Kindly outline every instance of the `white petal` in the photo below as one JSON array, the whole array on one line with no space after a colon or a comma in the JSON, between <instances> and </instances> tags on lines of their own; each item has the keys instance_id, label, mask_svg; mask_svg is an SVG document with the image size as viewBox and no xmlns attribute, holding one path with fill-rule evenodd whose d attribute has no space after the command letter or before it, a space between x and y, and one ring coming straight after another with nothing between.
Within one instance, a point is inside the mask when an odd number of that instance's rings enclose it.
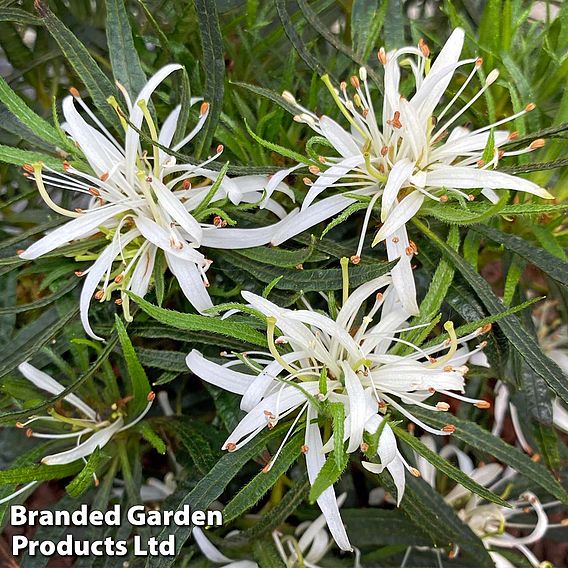
<instances>
[{"instance_id":1,"label":"white petal","mask_svg":"<svg viewBox=\"0 0 568 568\"><path fill-rule=\"evenodd\" d=\"M402 461L398 455L394 460L393 460L386 466L393 479L394 482L397 489L397 506L399 506L404 494L405 488L405 468Z\"/></svg>"},{"instance_id":2,"label":"white petal","mask_svg":"<svg viewBox=\"0 0 568 568\"><path fill-rule=\"evenodd\" d=\"M112 205L107 207L93 209L68 222L49 233L41 239L33 244L20 254L20 257L27 260L32 260L50 252L57 248L87 235L113 217L128 210L129 206L117 205Z\"/></svg>"},{"instance_id":3,"label":"white petal","mask_svg":"<svg viewBox=\"0 0 568 568\"><path fill-rule=\"evenodd\" d=\"M196 375L207 382L230 392L243 395L256 377L249 375L235 371L231 369L208 360L198 351L194 349L186 356L186 363L189 369Z\"/></svg>"},{"instance_id":4,"label":"white petal","mask_svg":"<svg viewBox=\"0 0 568 568\"><path fill-rule=\"evenodd\" d=\"M362 152L358 145L354 140L352 135L332 119L327 116L322 116L319 121L319 124L323 135L335 148L343 157L361 156Z\"/></svg>"},{"instance_id":5,"label":"white petal","mask_svg":"<svg viewBox=\"0 0 568 568\"><path fill-rule=\"evenodd\" d=\"M133 105L129 120L137 130L141 128L144 117L142 110L138 104L142 100L148 103L152 94L163 80L173 72L183 67L178 64L170 64L163 67L153 76L149 80L142 89ZM125 139L126 161L126 168L127 182L134 186L137 170L136 161L136 157L139 147L139 133L133 128L128 126Z\"/></svg>"},{"instance_id":6,"label":"white petal","mask_svg":"<svg viewBox=\"0 0 568 568\"><path fill-rule=\"evenodd\" d=\"M88 456L95 451L96 448L102 448L111 440L112 436L122 428L124 422L122 416L110 425L97 431L89 437L86 441L67 451L46 456L40 462L47 465L55 465L71 463L77 460Z\"/></svg>"},{"instance_id":7,"label":"white petal","mask_svg":"<svg viewBox=\"0 0 568 568\"><path fill-rule=\"evenodd\" d=\"M445 187L463 189L485 188L494 189L508 189L526 192L547 199L555 198L547 191L531 181L518 177L504 173L492 170L482 170L477 168L453 166L444 166L431 171L427 172L427 185L431 187Z\"/></svg>"},{"instance_id":8,"label":"white petal","mask_svg":"<svg viewBox=\"0 0 568 568\"><path fill-rule=\"evenodd\" d=\"M350 453L356 451L363 441L363 432L366 420L366 401L363 388L360 379L350 366L344 360L340 363L344 374L344 379L349 402L350 431L348 432L349 442L347 450Z\"/></svg>"},{"instance_id":9,"label":"white petal","mask_svg":"<svg viewBox=\"0 0 568 568\"><path fill-rule=\"evenodd\" d=\"M313 484L324 464L325 458L322 452L322 442L321 435L317 421L312 424L312 420L317 418L317 413L310 405L308 408L306 432L305 442L308 447L306 455L306 464L310 483ZM352 549L341 518L335 495L334 488L331 486L324 491L317 500L319 506L327 522L329 530L338 546L343 550L352 551Z\"/></svg>"},{"instance_id":10,"label":"white petal","mask_svg":"<svg viewBox=\"0 0 568 568\"><path fill-rule=\"evenodd\" d=\"M403 159L396 162L389 174L381 200L381 220L383 223L396 202L399 191L407 181L412 172L414 165L409 159Z\"/></svg>"},{"instance_id":11,"label":"white petal","mask_svg":"<svg viewBox=\"0 0 568 568\"><path fill-rule=\"evenodd\" d=\"M195 219L186 209L179 199L173 194L171 190L167 187L157 178L153 178L151 184L158 200L159 205L170 215L191 238L194 243L198 245L201 243L202 231L201 227Z\"/></svg>"},{"instance_id":12,"label":"white petal","mask_svg":"<svg viewBox=\"0 0 568 568\"><path fill-rule=\"evenodd\" d=\"M391 236L401 227L412 218L413 218L420 208L424 200L424 195L418 191L414 191L403 199L391 210L376 236L373 242L374 245Z\"/></svg>"},{"instance_id":13,"label":"white petal","mask_svg":"<svg viewBox=\"0 0 568 568\"><path fill-rule=\"evenodd\" d=\"M224 555L209 541L200 527L196 526L192 528L192 534L200 550L205 557L212 562L219 564L227 564L233 562L232 560Z\"/></svg>"},{"instance_id":14,"label":"white petal","mask_svg":"<svg viewBox=\"0 0 568 568\"><path fill-rule=\"evenodd\" d=\"M50 376L44 372L32 366L31 364L24 362L18 366L19 371L23 374L25 378L39 388L46 391L51 394L58 395L66 388ZM84 402L76 394L68 394L63 398L68 402L83 413L83 414L94 421L96 418L96 412Z\"/></svg>"},{"instance_id":15,"label":"white petal","mask_svg":"<svg viewBox=\"0 0 568 568\"><path fill-rule=\"evenodd\" d=\"M271 240L272 245L278 245L325 220L329 219L345 209L355 201L340 195L335 195L321 200L293 216L288 216L283 222L281 228L276 232Z\"/></svg>"},{"instance_id":16,"label":"white petal","mask_svg":"<svg viewBox=\"0 0 568 568\"><path fill-rule=\"evenodd\" d=\"M342 177L358 166L364 163L364 158L361 154L356 156L348 157L327 169L326 171L321 173L309 190L304 199L302 205L302 211L305 211L314 201L317 197L331 185L338 181Z\"/></svg>"},{"instance_id":17,"label":"white petal","mask_svg":"<svg viewBox=\"0 0 568 568\"><path fill-rule=\"evenodd\" d=\"M274 235L287 228L293 218L289 216L269 226L252 228L232 228L228 227L224 228L204 228L201 241L202 245L210 248L229 249L233 250L261 246L270 242Z\"/></svg>"},{"instance_id":18,"label":"white petal","mask_svg":"<svg viewBox=\"0 0 568 568\"><path fill-rule=\"evenodd\" d=\"M475 481L484 487L488 487L494 480L501 475L504 467L496 463L491 463L474 469L469 475L472 480ZM458 484L445 496L446 502L451 503L459 500L471 494L469 490Z\"/></svg>"},{"instance_id":19,"label":"white petal","mask_svg":"<svg viewBox=\"0 0 568 568\"><path fill-rule=\"evenodd\" d=\"M165 254L168 267L177 280L183 293L192 305L198 312L202 313L213 305L210 297L201 275L195 263L182 259L177 256L167 252Z\"/></svg>"},{"instance_id":20,"label":"white petal","mask_svg":"<svg viewBox=\"0 0 568 568\"><path fill-rule=\"evenodd\" d=\"M156 256L156 247L150 244L137 262L132 274L129 287L130 291L142 298L146 295L152 275Z\"/></svg>"},{"instance_id":21,"label":"white petal","mask_svg":"<svg viewBox=\"0 0 568 568\"><path fill-rule=\"evenodd\" d=\"M202 263L204 260L204 256L186 242L182 249L172 246L171 239L172 235L150 218L142 216L136 216L134 219L136 226L142 235L149 241L157 247L161 249L167 254L192 263Z\"/></svg>"},{"instance_id":22,"label":"white petal","mask_svg":"<svg viewBox=\"0 0 568 568\"><path fill-rule=\"evenodd\" d=\"M283 170L281 170L272 175L270 178L263 186L266 192L264 203L269 199L275 190L281 190L288 187L283 183L284 179L295 171L305 166L305 164L301 163L303 164L298 164L290 168Z\"/></svg>"},{"instance_id":23,"label":"white petal","mask_svg":"<svg viewBox=\"0 0 568 568\"><path fill-rule=\"evenodd\" d=\"M384 427L379 439L378 454L382 465L386 467L394 460L396 459L398 451L396 439L390 426L387 423Z\"/></svg>"}]
</instances>

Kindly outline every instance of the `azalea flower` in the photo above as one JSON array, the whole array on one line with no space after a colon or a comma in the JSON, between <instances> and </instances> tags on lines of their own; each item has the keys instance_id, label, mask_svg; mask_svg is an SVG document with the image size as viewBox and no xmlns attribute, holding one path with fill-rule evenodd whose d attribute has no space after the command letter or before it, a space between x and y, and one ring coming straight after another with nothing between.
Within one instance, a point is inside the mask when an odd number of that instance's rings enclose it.
<instances>
[{"instance_id":1,"label":"azalea flower","mask_svg":"<svg viewBox=\"0 0 568 568\"><path fill-rule=\"evenodd\" d=\"M75 443L69 449L44 456L40 462L46 466L68 464L80 459L86 462L89 456L98 448L103 448L118 434L132 428L144 418L150 409L155 397L154 392L149 392L147 399L147 404L144 410L130 421L125 420L125 414L118 404L113 404L104 418L75 394L68 394L62 398L79 413L79 417L73 418L52 412L47 415L33 416L24 422L18 422L15 426L25 430L27 437L51 440L67 440ZM28 363L22 363L17 367L25 378L38 388L52 395L60 395L66 388L49 375ZM30 424L42 423L68 427L70 431L66 433L43 432L32 429ZM9 501L24 492L39 482L32 481L0 501L0 504ZM97 474L93 474L94 480L98 484Z\"/></svg>"},{"instance_id":2,"label":"azalea flower","mask_svg":"<svg viewBox=\"0 0 568 568\"><path fill-rule=\"evenodd\" d=\"M123 117L116 101L111 100L123 127L125 143L121 145L84 102L75 88L63 102L64 129L82 151L92 171L65 164L65 173L60 173L41 163L24 165L27 175L33 176L42 197L52 210L71 219L20 253L21 258L29 260L38 258L73 241L85 241L85 251L79 260L94 260L92 266L76 274L85 278L80 301L82 323L88 335L98 340L87 317L92 297L101 302L109 299L116 290L121 294L114 302L123 305L126 320L130 320L127 291L142 297L146 294L151 280L158 251L163 251L167 265L189 301L200 313L213 305L206 288L209 284L206 273L211 263L199 247L231 249L252 247L267 243L278 226L250 229L224 228L227 223L222 208L227 201L234 204L259 202L280 217L286 216L283 207L271 198L262 198L267 179L261 176L246 176L231 179L205 167L219 157L224 149L219 145L216 153L200 164L180 164L166 151L153 145L145 150L139 132L145 122L153 141L177 152L193 139L203 127L209 113L209 103L201 102L198 123L181 141L172 145L181 111L180 105L167 117L159 132L148 107L151 95L164 80L182 66L171 64L158 71L143 88L133 104L123 87L119 86L128 109L128 121ZM81 208L68 210L55 203L48 192L48 186L83 195ZM109 242L100 252L90 253L90 238L101 231ZM284 184L276 183L273 189L290 193ZM214 223L205 222L206 217L214 217Z\"/></svg>"},{"instance_id":3,"label":"azalea flower","mask_svg":"<svg viewBox=\"0 0 568 568\"><path fill-rule=\"evenodd\" d=\"M478 535L487 549L497 568L514 568L514 565L495 549L515 549L522 553L534 567L543 567L546 563L541 563L528 548L528 545L538 542L553 525L550 524L543 506L535 495L528 491L522 494L519 499L510 503L512 507L508 508L492 503L485 503L482 498L458 484L444 496L444 500L457 511L458 516ZM515 476L516 472L510 469L506 470L500 464L494 463L481 465L475 468L471 459L467 454L452 444L448 444L441 449L440 454L443 458L456 457L461 470L479 484L492 490ZM436 469L421 456L417 456L417 463L424 479L434 488L436 487ZM512 519L529 512L530 508L537 518L535 525L517 523ZM431 450L436 451L435 439L423 435L422 440ZM506 530L531 529L527 536L514 536ZM457 547L449 554L454 558L458 552Z\"/></svg>"},{"instance_id":4,"label":"azalea flower","mask_svg":"<svg viewBox=\"0 0 568 568\"><path fill-rule=\"evenodd\" d=\"M308 125L332 146L339 156L320 156L321 167L311 166L309 171L316 176L315 182L305 177L309 190L303 202L301 212L286 221L286 225L272 241L276 244L336 214L361 198L369 199L358 247L351 260L358 264L373 208L380 198L380 227L372 246L385 241L389 261L399 259L393 274L395 286L405 308L412 314L418 313L411 263L417 247L409 240L405 224L417 214L426 198L442 204L453 198L473 200L478 189L492 202L499 201L495 189L507 189L525 192L547 199L554 197L531 181L494 170L501 158L530 152L544 145L544 140L534 140L525 150L505 151L501 148L519 134L497 129L535 109L532 103L511 116L473 130L460 125L462 116L498 78L498 70L491 71L478 91L463 103L465 89L479 74L482 62L481 58L459 59L464 41L464 31L458 27L452 34L432 65L428 48L422 40L417 47L406 47L386 53L382 47L377 56L384 68L384 91L381 110L374 108L364 67L350 80L354 95L349 94L346 81L334 88L328 76L322 77L349 126L348 130L328 116L318 116L298 103L290 92L285 92L282 96L299 110L294 120ZM454 96L445 104L442 99L455 73L462 68L470 71ZM414 82L414 93L407 97L401 95L401 67L410 68ZM333 196L316 201L321 194L332 188ZM289 174L300 165L284 172Z\"/></svg>"},{"instance_id":5,"label":"azalea flower","mask_svg":"<svg viewBox=\"0 0 568 568\"><path fill-rule=\"evenodd\" d=\"M390 407L427 431L447 436L455 429L449 424L441 430L434 429L414 416L409 408L414 405L436 411L448 411L447 402L425 403L437 392L487 409L489 403L463 396L465 363L470 355L466 348L457 349L487 330L482 328L458 340L451 322L446 323L449 339L432 347L422 349L398 337L407 328L405 322L409 316L397 300L390 276L383 276L362 285L349 296L344 288L344 303L336 318L309 309L285 309L262 297L243 290L242 295L249 305L266 317L269 352L250 352L223 365L208 360L195 349L185 358L189 369L203 380L242 396L240 408L247 413L224 443L223 449L234 451L242 447L265 428L272 428L284 417L297 413L279 449L263 471L269 471L299 420L305 415L305 443L303 447L310 482L314 484L329 452L335 447L333 436L324 443L317 419L326 413L326 405L337 403L342 404L344 416L344 438L347 454L359 450L370 451L366 436L379 436L376 456L381 463L362 462L367 470L378 473L386 467L395 481L399 504L405 489L405 468L417 474L398 451L395 437L385 414ZM335 540L341 549L350 550L351 546L340 518L333 487L328 487L317 500ZM406 356L389 354L388 350L398 342L412 347L413 352ZM362 305L369 298L371 306L359 324L357 318ZM254 374L233 369L244 362ZM343 259L344 281L348 282L347 259ZM485 346L482 342L473 352L477 352ZM276 327L282 332L275 337Z\"/></svg>"}]
</instances>

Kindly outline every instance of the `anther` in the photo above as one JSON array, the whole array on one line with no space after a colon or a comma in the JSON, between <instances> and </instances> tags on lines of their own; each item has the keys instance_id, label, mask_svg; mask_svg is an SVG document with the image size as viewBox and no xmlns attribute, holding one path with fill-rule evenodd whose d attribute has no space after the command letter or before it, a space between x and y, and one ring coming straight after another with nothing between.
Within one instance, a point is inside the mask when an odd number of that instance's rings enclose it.
<instances>
[{"instance_id":1,"label":"anther","mask_svg":"<svg viewBox=\"0 0 568 568\"><path fill-rule=\"evenodd\" d=\"M33 430L30 428L28 428L25 433L28 438L31 438L33 435Z\"/></svg>"},{"instance_id":2,"label":"anther","mask_svg":"<svg viewBox=\"0 0 568 568\"><path fill-rule=\"evenodd\" d=\"M448 403L444 402L438 402L436 405L436 409L439 411L444 411L444 412L449 410L450 406Z\"/></svg>"},{"instance_id":3,"label":"anther","mask_svg":"<svg viewBox=\"0 0 568 568\"><path fill-rule=\"evenodd\" d=\"M430 56L430 50L428 46L425 42L423 38L419 38L418 46L422 54L426 58Z\"/></svg>"},{"instance_id":4,"label":"anther","mask_svg":"<svg viewBox=\"0 0 568 568\"><path fill-rule=\"evenodd\" d=\"M16 252L17 255L20 255L24 253L26 249L18 249Z\"/></svg>"},{"instance_id":5,"label":"anther","mask_svg":"<svg viewBox=\"0 0 568 568\"><path fill-rule=\"evenodd\" d=\"M99 179L104 182L108 180L109 176L109 174L107 171L99 176Z\"/></svg>"},{"instance_id":6,"label":"anther","mask_svg":"<svg viewBox=\"0 0 568 568\"><path fill-rule=\"evenodd\" d=\"M100 197L100 193L98 189L94 187L89 187L88 191L89 191L90 194L96 197Z\"/></svg>"},{"instance_id":7,"label":"anther","mask_svg":"<svg viewBox=\"0 0 568 568\"><path fill-rule=\"evenodd\" d=\"M358 77L354 76L353 75L350 79L351 85L355 88L357 89L360 88L360 82Z\"/></svg>"},{"instance_id":8,"label":"anther","mask_svg":"<svg viewBox=\"0 0 568 568\"><path fill-rule=\"evenodd\" d=\"M481 400L475 403L474 402L474 406L481 409L487 409L491 407L491 403L489 401Z\"/></svg>"},{"instance_id":9,"label":"anther","mask_svg":"<svg viewBox=\"0 0 568 568\"><path fill-rule=\"evenodd\" d=\"M456 426L451 424L446 424L442 429L443 432L448 433L454 433L456 429Z\"/></svg>"},{"instance_id":10,"label":"anther","mask_svg":"<svg viewBox=\"0 0 568 568\"><path fill-rule=\"evenodd\" d=\"M202 116L206 114L208 112L210 105L208 102L203 102L200 107L200 115Z\"/></svg>"},{"instance_id":11,"label":"anther","mask_svg":"<svg viewBox=\"0 0 568 568\"><path fill-rule=\"evenodd\" d=\"M124 274L120 273L122 274L118 274L114 279L114 282L118 284L119 284L123 281L124 277Z\"/></svg>"},{"instance_id":12,"label":"anther","mask_svg":"<svg viewBox=\"0 0 568 568\"><path fill-rule=\"evenodd\" d=\"M309 178L308 177L304 177L303 179L303 183L307 186L311 186L313 185L313 181Z\"/></svg>"},{"instance_id":13,"label":"anther","mask_svg":"<svg viewBox=\"0 0 568 568\"><path fill-rule=\"evenodd\" d=\"M184 190L188 190L191 189L191 183L188 179L184 179L186 180L183 180L183 184L182 185Z\"/></svg>"},{"instance_id":14,"label":"anther","mask_svg":"<svg viewBox=\"0 0 568 568\"><path fill-rule=\"evenodd\" d=\"M384 47L381 47L378 52L377 57L381 64L386 65L387 61L387 56Z\"/></svg>"},{"instance_id":15,"label":"anther","mask_svg":"<svg viewBox=\"0 0 568 568\"><path fill-rule=\"evenodd\" d=\"M483 63L483 59L482 57L478 57L475 62L475 65L478 69Z\"/></svg>"},{"instance_id":16,"label":"anther","mask_svg":"<svg viewBox=\"0 0 568 568\"><path fill-rule=\"evenodd\" d=\"M308 453L309 449L309 446L304 444L304 445L301 446L301 451L304 455Z\"/></svg>"},{"instance_id":17,"label":"anther","mask_svg":"<svg viewBox=\"0 0 568 568\"><path fill-rule=\"evenodd\" d=\"M439 197L439 202L442 203L447 203L449 199L447 195L443 195Z\"/></svg>"},{"instance_id":18,"label":"anther","mask_svg":"<svg viewBox=\"0 0 568 568\"><path fill-rule=\"evenodd\" d=\"M346 91L347 85L348 84L344 81L341 81L340 86L341 91Z\"/></svg>"},{"instance_id":19,"label":"anther","mask_svg":"<svg viewBox=\"0 0 568 568\"><path fill-rule=\"evenodd\" d=\"M394 244L398 244L400 240L400 238L396 236L394 238L393 236L391 240Z\"/></svg>"},{"instance_id":20,"label":"anther","mask_svg":"<svg viewBox=\"0 0 568 568\"><path fill-rule=\"evenodd\" d=\"M69 89L70 94L75 98L81 98L81 96L79 92L76 88L72 86Z\"/></svg>"},{"instance_id":21,"label":"anther","mask_svg":"<svg viewBox=\"0 0 568 568\"><path fill-rule=\"evenodd\" d=\"M216 149L216 152L219 154L223 152L224 150L224 146L221 144L219 144Z\"/></svg>"},{"instance_id":22,"label":"anther","mask_svg":"<svg viewBox=\"0 0 568 568\"><path fill-rule=\"evenodd\" d=\"M319 174L321 170L318 166L314 165L310 165L308 169L313 175L315 175Z\"/></svg>"},{"instance_id":23,"label":"anther","mask_svg":"<svg viewBox=\"0 0 568 568\"><path fill-rule=\"evenodd\" d=\"M485 164L485 160L481 159L476 162L478 163L476 163L479 168L483 167Z\"/></svg>"},{"instance_id":24,"label":"anther","mask_svg":"<svg viewBox=\"0 0 568 568\"><path fill-rule=\"evenodd\" d=\"M543 139L537 139L533 141L530 143L529 148L533 150L536 149L543 147L545 144L545 140Z\"/></svg>"},{"instance_id":25,"label":"anther","mask_svg":"<svg viewBox=\"0 0 568 568\"><path fill-rule=\"evenodd\" d=\"M235 451L237 447L235 443L229 442L228 442L225 447L226 447L227 451L231 452Z\"/></svg>"},{"instance_id":26,"label":"anther","mask_svg":"<svg viewBox=\"0 0 568 568\"><path fill-rule=\"evenodd\" d=\"M155 399L156 395L154 391L150 391L147 396L147 398L148 402L152 402Z\"/></svg>"},{"instance_id":27,"label":"anther","mask_svg":"<svg viewBox=\"0 0 568 568\"><path fill-rule=\"evenodd\" d=\"M481 334L484 334L490 332L492 328L492 324L490 323L483 325L481 329Z\"/></svg>"},{"instance_id":28,"label":"anther","mask_svg":"<svg viewBox=\"0 0 568 568\"><path fill-rule=\"evenodd\" d=\"M412 475L417 478L421 477L421 474L419 470L413 467L412 466L409 470Z\"/></svg>"},{"instance_id":29,"label":"anther","mask_svg":"<svg viewBox=\"0 0 568 568\"><path fill-rule=\"evenodd\" d=\"M357 265L360 263L361 259L361 257L357 255L354 255L350 257L350 262L351 260L352 264Z\"/></svg>"},{"instance_id":30,"label":"anther","mask_svg":"<svg viewBox=\"0 0 568 568\"><path fill-rule=\"evenodd\" d=\"M17 422L16 422L15 426L20 429L23 429L25 427L23 423L19 421Z\"/></svg>"},{"instance_id":31,"label":"anther","mask_svg":"<svg viewBox=\"0 0 568 568\"><path fill-rule=\"evenodd\" d=\"M533 102L527 104L524 110L526 111L524 112L530 112L536 108L536 106Z\"/></svg>"},{"instance_id":32,"label":"anther","mask_svg":"<svg viewBox=\"0 0 568 568\"><path fill-rule=\"evenodd\" d=\"M392 119L386 121L387 123L388 124L398 129L402 127L402 123L400 121L400 111L395 111Z\"/></svg>"},{"instance_id":33,"label":"anther","mask_svg":"<svg viewBox=\"0 0 568 568\"><path fill-rule=\"evenodd\" d=\"M292 93L286 90L284 91L283 91L281 95L284 100L289 103L293 105L294 105L298 104L295 98L292 94Z\"/></svg>"},{"instance_id":34,"label":"anther","mask_svg":"<svg viewBox=\"0 0 568 568\"><path fill-rule=\"evenodd\" d=\"M519 133L518 131L514 131L510 133L509 132L508 138L507 136L508 140L513 140L519 137Z\"/></svg>"},{"instance_id":35,"label":"anther","mask_svg":"<svg viewBox=\"0 0 568 568\"><path fill-rule=\"evenodd\" d=\"M123 300L120 298L116 298L118 299L115 299L114 303L119 306L121 306L123 304Z\"/></svg>"},{"instance_id":36,"label":"anther","mask_svg":"<svg viewBox=\"0 0 568 568\"><path fill-rule=\"evenodd\" d=\"M365 443L367 442L362 442L360 446L361 451L363 452L367 452L369 448L369 444Z\"/></svg>"},{"instance_id":37,"label":"anther","mask_svg":"<svg viewBox=\"0 0 568 568\"><path fill-rule=\"evenodd\" d=\"M472 202L473 201L475 200L475 195L471 194L469 194L468 197L468 201Z\"/></svg>"},{"instance_id":38,"label":"anther","mask_svg":"<svg viewBox=\"0 0 568 568\"><path fill-rule=\"evenodd\" d=\"M359 77L364 83L367 79L367 71L365 67L360 67L359 72Z\"/></svg>"},{"instance_id":39,"label":"anther","mask_svg":"<svg viewBox=\"0 0 568 568\"><path fill-rule=\"evenodd\" d=\"M94 298L97 300L101 300L103 298L104 294L103 290L99 290L95 293Z\"/></svg>"},{"instance_id":40,"label":"anther","mask_svg":"<svg viewBox=\"0 0 568 568\"><path fill-rule=\"evenodd\" d=\"M490 85L494 83L497 79L499 76L499 72L497 69L493 69L488 75L485 82L485 85Z\"/></svg>"},{"instance_id":41,"label":"anther","mask_svg":"<svg viewBox=\"0 0 568 568\"><path fill-rule=\"evenodd\" d=\"M300 264L295 265L295 269L299 270L303 270L304 268L304 267L302 263L298 263Z\"/></svg>"},{"instance_id":42,"label":"anther","mask_svg":"<svg viewBox=\"0 0 568 568\"><path fill-rule=\"evenodd\" d=\"M34 167L30 164L25 163L22 167L25 171L30 173L34 173Z\"/></svg>"}]
</instances>

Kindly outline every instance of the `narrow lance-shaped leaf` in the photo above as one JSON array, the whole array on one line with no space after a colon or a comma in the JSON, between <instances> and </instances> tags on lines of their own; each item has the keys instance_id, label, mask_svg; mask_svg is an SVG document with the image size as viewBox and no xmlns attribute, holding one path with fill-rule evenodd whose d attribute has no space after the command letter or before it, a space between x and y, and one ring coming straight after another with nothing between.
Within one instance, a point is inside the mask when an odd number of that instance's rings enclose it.
<instances>
[{"instance_id":1,"label":"narrow lance-shaped leaf","mask_svg":"<svg viewBox=\"0 0 568 568\"><path fill-rule=\"evenodd\" d=\"M130 393L133 397L129 404L129 414L136 416L143 411L147 404L147 398L151 388L145 371L138 359L124 325L118 315L115 315L115 323L118 336L127 366L131 387Z\"/></svg>"},{"instance_id":2,"label":"narrow lance-shaped leaf","mask_svg":"<svg viewBox=\"0 0 568 568\"><path fill-rule=\"evenodd\" d=\"M146 77L143 71L138 54L135 48L124 0L106 0L106 32L109 49L109 55L115 80L125 87L133 101L146 83Z\"/></svg>"},{"instance_id":3,"label":"narrow lance-shaped leaf","mask_svg":"<svg viewBox=\"0 0 568 568\"><path fill-rule=\"evenodd\" d=\"M558 365L543 354L534 337L527 333L516 316L508 315L497 322L499 326L508 339L512 346L535 372L541 376L566 404L568 404L568 380ZM473 287L476 293L487 309L492 315L501 313L506 310L498 297L494 294L486 280L473 270L467 262L448 246L434 233L418 220L413 221L434 245L438 247L447 256L462 275Z\"/></svg>"}]
</instances>

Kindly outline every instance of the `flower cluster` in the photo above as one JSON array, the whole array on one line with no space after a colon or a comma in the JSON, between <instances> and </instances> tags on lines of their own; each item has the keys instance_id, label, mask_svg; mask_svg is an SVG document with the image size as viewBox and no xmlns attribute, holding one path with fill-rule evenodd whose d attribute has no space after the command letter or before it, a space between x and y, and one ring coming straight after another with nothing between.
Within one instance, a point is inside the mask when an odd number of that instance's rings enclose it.
<instances>
[{"instance_id":1,"label":"flower cluster","mask_svg":"<svg viewBox=\"0 0 568 568\"><path fill-rule=\"evenodd\" d=\"M257 175L231 177L218 163L223 147L199 163L185 162L180 151L199 134L208 118L210 105L199 97L191 100L196 125L185 134L181 105L172 110L160 128L150 99L162 83L182 66L170 64L157 71L133 101L119 84L124 101L108 100L116 112L118 139L97 117L74 88L63 102L64 130L82 155L59 171L39 162L23 166L49 207L69 220L18 254L24 260L34 260L73 243L71 256L92 263L76 275L85 278L80 297L80 318L88 336L102 341L90 325L90 302L114 300L130 322L129 297L144 297L166 266L195 310L205 316L215 313L208 289L209 249L242 249L283 243L322 222L348 212L354 203L366 209L358 242L350 259L341 258L343 292L340 304L332 293L316 305L300 292L296 307L283 307L266 296L243 290L244 303L218 307L225 321L244 311L256 317L266 331L266 350L222 354L221 363L194 349L186 357L187 368L203 381L237 395L244 414L221 448L236 452L265 430L288 420L287 434L262 470L268 473L295 432L303 430L303 452L313 496L323 515L311 524L301 524L293 536L273 531L274 546L287 566L316 566L332 545L327 530L341 551L354 551L339 511L344 497L336 498L333 484L354 454L359 454L366 475L388 472L396 489L395 503L399 505L405 493L407 472L435 486L436 470L420 456L413 463L396 439L402 437L401 420L432 435L449 436L456 430L451 421L436 428L427 412L446 414L453 406L468 404L487 410L489 401L466 394L468 365L488 365L483 352L491 323L460 334L451 320L443 323L444 337L435 334L436 323L413 319L420 311L412 265L419 248L409 237L407 224L427 207L442 207L453 200L464 207L481 195L494 204L502 200L498 190L513 190L551 200L552 195L534 182L496 170L502 159L535 151L545 143L539 138L522 149L507 150L519 133L501 128L534 109L532 102L510 116L473 130L460 123L462 117L499 78L496 69L484 76L481 58L461 59L465 31L456 29L433 62L426 43L377 54L385 76L380 104L375 103L366 67L336 88L327 75L322 78L347 126L303 107L289 91L282 96L297 112L294 119L314 130L332 151L308 167L312 178L303 178L308 189L299 207L289 212L276 197L278 192L294 201L295 195L284 181L306 164L296 164L269 177ZM458 485L443 498L481 539L498 566L510 566L494 548L517 548L532 564L538 563L527 546L542 537L550 524L537 496L526 492L508 509L484 503ZM41 459L45 465L66 464L85 459L144 418L155 396L150 391L145 409L131 418L119 404L99 413L73 393L62 397L80 416L72 417L54 412L18 424L31 437L73 441L76 445ZM349 262L359 265L375 209L381 219L371 247L384 242L392 270L349 291ZM481 486L502 482L508 475L498 463L474 467L468 456L450 443L438 453L443 457L457 456L463 470ZM192 531L198 547L211 562L221 565L255 567L253 560L234 561L218 550L199 528ZM253 206L268 211L274 217L272 225L238 228L230 213ZM62 395L64 387L44 372L25 362L18 369L33 385L52 395ZM535 511L538 522L527 537L513 537L506 529L527 504ZM507 405L507 389L502 384L496 400L495 433L501 429ZM172 485L152 480L144 497L160 500L172 492ZM566 430L567 410L555 400L554 422ZM553 344L549 355L564 366L566 357ZM446 91L454 79L460 83L448 101ZM67 190L74 192L73 208L65 208ZM32 482L1 501L6 501L28 490ZM472 83L481 78L481 86L466 98ZM54 427L52 432L35 429L36 424ZM521 446L528 445L515 425ZM331 482L326 477L331 469L337 473ZM436 452L432 438L423 441ZM171 413L165 400L164 414Z\"/></svg>"}]
</instances>

